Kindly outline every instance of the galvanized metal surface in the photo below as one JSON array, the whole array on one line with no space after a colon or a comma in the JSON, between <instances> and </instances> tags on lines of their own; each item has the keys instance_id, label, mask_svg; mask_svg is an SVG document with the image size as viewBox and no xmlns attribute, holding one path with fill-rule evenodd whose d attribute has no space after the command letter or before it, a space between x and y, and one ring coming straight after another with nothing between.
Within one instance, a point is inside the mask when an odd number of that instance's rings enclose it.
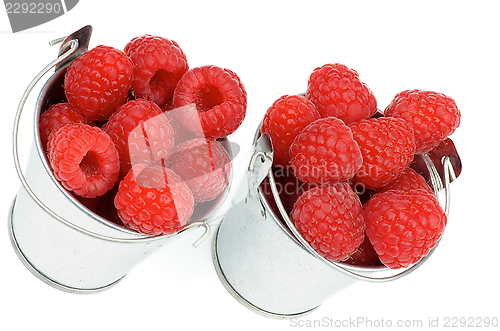
<instances>
[{"instance_id":1,"label":"galvanized metal surface","mask_svg":"<svg viewBox=\"0 0 500 331\"><path fill-rule=\"evenodd\" d=\"M247 197L230 209L221 223L213 242L213 261L221 282L234 297L248 308L258 313L269 317L286 318L306 314L317 307L329 297L358 281L382 282L394 280L407 275L417 269L432 255L438 244L426 256L413 266L400 270L393 270L383 267L360 267L328 261L317 253L301 236L291 222L279 198L271 169L273 150L267 134L258 137L258 129L247 175L248 180L243 182L239 189L247 192ZM447 214L450 202L449 183L455 179L455 171L451 165L449 155L443 156L441 166L444 170L444 186L434 165L425 153L422 157L424 167L428 168L429 179ZM266 197L260 193L259 186L266 172L278 211L274 211Z\"/></svg>"}]
</instances>

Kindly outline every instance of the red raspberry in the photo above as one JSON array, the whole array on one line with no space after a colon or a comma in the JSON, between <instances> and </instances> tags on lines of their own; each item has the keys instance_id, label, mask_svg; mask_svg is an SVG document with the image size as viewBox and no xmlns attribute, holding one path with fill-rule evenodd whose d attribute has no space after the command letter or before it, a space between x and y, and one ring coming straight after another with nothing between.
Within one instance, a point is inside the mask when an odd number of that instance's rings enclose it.
<instances>
[{"instance_id":1,"label":"red raspberry","mask_svg":"<svg viewBox=\"0 0 500 331\"><path fill-rule=\"evenodd\" d=\"M392 181L388 184L377 190L378 193L384 192L390 190L404 190L419 189L423 189L431 193L433 193L431 188L426 182L425 178L419 174L412 168L409 167L404 170L401 173L396 179Z\"/></svg>"},{"instance_id":2,"label":"red raspberry","mask_svg":"<svg viewBox=\"0 0 500 331\"><path fill-rule=\"evenodd\" d=\"M382 265L378 257L378 256L368 238L368 237L364 236L364 240L358 248L344 263L352 265L366 267L370 267Z\"/></svg>"},{"instance_id":3,"label":"red raspberry","mask_svg":"<svg viewBox=\"0 0 500 331\"><path fill-rule=\"evenodd\" d=\"M428 152L428 155L434 164L438 165L442 164L444 157L449 157L450 161L456 177L458 178L461 173L462 167L462 163L455 146L453 142L450 138L447 138L438 145ZM443 185L445 185L445 173L445 168L440 166L436 166L436 170L437 170L442 180Z\"/></svg>"},{"instance_id":4,"label":"red raspberry","mask_svg":"<svg viewBox=\"0 0 500 331\"><path fill-rule=\"evenodd\" d=\"M79 110L83 115L89 119L99 121L105 120L121 105L126 102L133 78L133 62L122 51L112 47L100 45L86 52L73 61L66 71L64 82L64 86L66 97L69 103Z\"/></svg>"},{"instance_id":5,"label":"red raspberry","mask_svg":"<svg viewBox=\"0 0 500 331\"><path fill-rule=\"evenodd\" d=\"M48 157L56 178L61 182L62 186L80 196L87 198L92 198L102 195L112 188L117 180L120 168L118 153L111 139L104 131L99 128L80 123L65 125L55 132L49 137L48 148Z\"/></svg>"},{"instance_id":6,"label":"red raspberry","mask_svg":"<svg viewBox=\"0 0 500 331\"><path fill-rule=\"evenodd\" d=\"M412 127L404 120L395 118L379 117L381 118L373 118L354 123L349 126L353 132L353 136L360 147L363 158L363 164L354 177L354 182L364 184L367 188L372 189L378 188L387 184L398 176L412 161L414 157L415 145L413 131Z\"/></svg>"},{"instance_id":7,"label":"red raspberry","mask_svg":"<svg viewBox=\"0 0 500 331\"><path fill-rule=\"evenodd\" d=\"M363 161L360 149L353 137L351 129L343 123L340 119L332 117L318 119L308 125L295 139L290 148L290 154L292 157L291 166L297 178L303 181L321 184L338 182L346 180L352 177L360 168Z\"/></svg>"},{"instance_id":8,"label":"red raspberry","mask_svg":"<svg viewBox=\"0 0 500 331\"><path fill-rule=\"evenodd\" d=\"M213 200L223 192L228 187L231 170L231 161L229 155L220 142L203 138L187 141L177 146L171 161L171 169L179 175L185 182L193 194L195 201L200 202Z\"/></svg>"},{"instance_id":9,"label":"red raspberry","mask_svg":"<svg viewBox=\"0 0 500 331\"><path fill-rule=\"evenodd\" d=\"M174 145L173 130L159 107L155 103L142 99L137 99L130 101L123 105L112 115L107 123L103 126L103 130L108 133L116 146L120 157L122 179L128 172L133 164L149 164L153 161L158 161L166 157Z\"/></svg>"},{"instance_id":10,"label":"red raspberry","mask_svg":"<svg viewBox=\"0 0 500 331\"><path fill-rule=\"evenodd\" d=\"M366 234L383 264L392 269L407 267L417 262L426 255L434 246L444 231L447 221L446 215L433 194L425 190L419 189L410 191L392 190L376 194L365 204L364 217L366 225Z\"/></svg>"},{"instance_id":11,"label":"red raspberry","mask_svg":"<svg viewBox=\"0 0 500 331\"><path fill-rule=\"evenodd\" d=\"M41 143L43 148L46 149L48 140L50 134L63 126L67 124L76 123L82 123L89 124L89 121L78 111L72 106L68 103L58 103L52 105L45 111L40 115L39 124L39 130Z\"/></svg>"},{"instance_id":12,"label":"red raspberry","mask_svg":"<svg viewBox=\"0 0 500 331\"><path fill-rule=\"evenodd\" d=\"M309 101L303 96L291 95L284 95L275 101L271 107L267 111L264 117L261 128L261 132L267 132L270 136L273 146L274 158L272 164L283 167L287 167L291 158L289 153L289 149L295 137L310 123L320 118L320 116L313 103Z\"/></svg>"},{"instance_id":13,"label":"red raspberry","mask_svg":"<svg viewBox=\"0 0 500 331\"><path fill-rule=\"evenodd\" d=\"M144 35L134 38L128 42L124 49L125 54L129 56L134 64L134 79L132 84L132 88L136 98L141 98L153 101L161 107L167 103L168 99L172 97L176 86L183 74L189 69L186 56L176 41L161 37L152 35Z\"/></svg>"},{"instance_id":14,"label":"red raspberry","mask_svg":"<svg viewBox=\"0 0 500 331\"><path fill-rule=\"evenodd\" d=\"M377 110L377 102L375 96L366 84L360 80L358 73L342 64L326 64L321 67L316 68L310 76L306 94L307 98L314 103L322 117L333 116L341 119L347 124L371 117Z\"/></svg>"},{"instance_id":15,"label":"red raspberry","mask_svg":"<svg viewBox=\"0 0 500 331\"><path fill-rule=\"evenodd\" d=\"M397 94L384 111L385 115L404 119L413 126L415 137L417 154L429 151L454 132L460 123L461 114L454 100L443 94L430 91L416 90L407 90Z\"/></svg>"},{"instance_id":16,"label":"red raspberry","mask_svg":"<svg viewBox=\"0 0 500 331\"><path fill-rule=\"evenodd\" d=\"M303 237L320 255L333 262L345 260L356 251L362 242L364 237L364 231L363 212L361 203L356 195L348 184L344 182L333 185L327 185L315 187L307 191L301 195L295 204L290 216L296 228Z\"/></svg>"},{"instance_id":17,"label":"red raspberry","mask_svg":"<svg viewBox=\"0 0 500 331\"><path fill-rule=\"evenodd\" d=\"M134 166L120 183L114 202L118 215L123 222L125 226L142 233L156 235L163 234L167 235L177 232L183 228L194 211L194 201L190 190L177 174L170 169L154 165L148 166L139 164Z\"/></svg>"},{"instance_id":18,"label":"red raspberry","mask_svg":"<svg viewBox=\"0 0 500 331\"><path fill-rule=\"evenodd\" d=\"M216 139L226 137L235 131L240 125L245 117L247 104L247 96L246 91L239 77L231 70L211 65L213 66L204 66L191 69L181 78L174 92L174 96L173 100L175 108L183 108L183 113L181 117L182 123L190 130L199 136Z\"/></svg>"}]
</instances>

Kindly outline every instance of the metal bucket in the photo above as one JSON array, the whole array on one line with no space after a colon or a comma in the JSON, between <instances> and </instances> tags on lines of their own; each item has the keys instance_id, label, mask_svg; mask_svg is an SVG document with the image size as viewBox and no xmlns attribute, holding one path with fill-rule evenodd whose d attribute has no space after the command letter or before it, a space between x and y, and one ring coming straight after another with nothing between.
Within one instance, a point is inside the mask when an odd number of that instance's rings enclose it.
<instances>
[{"instance_id":1,"label":"metal bucket","mask_svg":"<svg viewBox=\"0 0 500 331\"><path fill-rule=\"evenodd\" d=\"M294 227L280 199L272 171L273 150L269 136L265 134L259 137L259 129L254 139L253 151L247 172L247 180L242 185L240 196L233 201L234 206L228 210L216 233L213 243L213 260L216 271L222 283L235 299L254 312L268 317L289 318L305 314L316 308L330 296L361 280L375 282L382 282L396 279L408 274L423 264L436 248L437 244L420 262L406 269L392 270L385 267L358 267L343 263L333 263L320 256L300 235ZM427 154L418 154L416 158L426 174L447 214L449 207L449 183L456 178L449 156L443 156L440 166L444 177L442 181L435 165ZM262 180L267 180L273 194L266 196L263 192Z\"/></svg>"},{"instance_id":2,"label":"metal bucket","mask_svg":"<svg viewBox=\"0 0 500 331\"><path fill-rule=\"evenodd\" d=\"M190 223L177 234L152 236L135 232L112 222L92 212L82 205L76 198L63 188L52 174L40 142L38 123L40 114L64 95L62 83L67 66L78 56L87 50L91 27L87 26L65 39L60 49L58 58L48 65L31 83L22 98L16 115L13 144L15 165L22 185L13 203L9 219L9 230L12 243L17 254L26 267L41 280L59 289L74 293L88 293L106 289L124 277L132 268L159 248L171 241L180 233L194 227L204 226L205 233L194 243L195 247L210 234L210 227L207 223L209 218L213 217L227 196L232 173L230 177L226 191L213 201L203 203L201 208L196 207L192 218L196 222ZM35 85L54 66L55 72L44 85L38 98L34 119L34 142L29 155L26 174L21 168L18 154L18 136L20 117L27 98ZM221 141L231 156L231 145L226 141Z\"/></svg>"}]
</instances>

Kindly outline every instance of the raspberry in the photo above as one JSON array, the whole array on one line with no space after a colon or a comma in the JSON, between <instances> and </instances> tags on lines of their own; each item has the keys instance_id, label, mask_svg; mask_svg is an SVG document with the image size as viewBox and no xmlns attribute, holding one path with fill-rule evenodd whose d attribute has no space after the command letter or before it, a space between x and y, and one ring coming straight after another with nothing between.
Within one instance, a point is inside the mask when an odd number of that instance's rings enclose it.
<instances>
[{"instance_id":1,"label":"raspberry","mask_svg":"<svg viewBox=\"0 0 500 331\"><path fill-rule=\"evenodd\" d=\"M363 211L359 199L346 182L332 185L317 186L311 189L302 194L296 202L290 215L292 221L299 232L315 251L328 260L333 262L345 260L356 251L362 242L364 237L364 232Z\"/></svg>"},{"instance_id":2,"label":"raspberry","mask_svg":"<svg viewBox=\"0 0 500 331\"><path fill-rule=\"evenodd\" d=\"M385 115L404 119L413 126L414 130L417 154L429 151L454 132L459 127L461 115L454 100L443 94L430 91L415 90L408 90L398 93L384 111Z\"/></svg>"},{"instance_id":3,"label":"raspberry","mask_svg":"<svg viewBox=\"0 0 500 331\"><path fill-rule=\"evenodd\" d=\"M431 193L433 193L432 189L426 182L425 178L419 174L412 168L409 167L404 170L401 173L396 179L392 181L388 184L377 190L378 193L384 192L390 190L404 190L419 189L423 189Z\"/></svg>"},{"instance_id":4,"label":"raspberry","mask_svg":"<svg viewBox=\"0 0 500 331\"><path fill-rule=\"evenodd\" d=\"M41 143L43 148L46 149L49 136L52 132L56 131L63 126L67 124L76 123L82 123L89 124L89 121L78 111L72 106L68 103L58 103L52 105L45 111L40 115L39 124L39 130Z\"/></svg>"},{"instance_id":5,"label":"raspberry","mask_svg":"<svg viewBox=\"0 0 500 331\"><path fill-rule=\"evenodd\" d=\"M428 152L428 155L434 164L438 165L442 164L444 157L449 157L450 161L456 177L458 178L461 173L462 167L462 163L455 146L453 142L450 138L447 138L438 145ZM436 168L442 180L443 185L445 185L444 179L445 181L444 167L438 166Z\"/></svg>"},{"instance_id":6,"label":"raspberry","mask_svg":"<svg viewBox=\"0 0 500 331\"><path fill-rule=\"evenodd\" d=\"M341 119L347 124L371 117L377 110L377 102L375 96L366 84L360 80L358 73L342 64L326 64L315 69L310 76L306 93L307 98L314 103L322 117L333 116Z\"/></svg>"},{"instance_id":7,"label":"raspberry","mask_svg":"<svg viewBox=\"0 0 500 331\"><path fill-rule=\"evenodd\" d=\"M127 44L124 49L125 54L129 56L134 64L134 79L132 84L132 88L136 98L141 98L149 100L156 103L161 107L167 103L168 99L172 97L176 86L181 77L188 69L188 65L186 56L176 41L161 37L152 35L142 35L131 40Z\"/></svg>"},{"instance_id":8,"label":"raspberry","mask_svg":"<svg viewBox=\"0 0 500 331\"><path fill-rule=\"evenodd\" d=\"M200 202L213 200L223 192L228 187L228 183L231 172L231 161L229 155L220 142L202 138L187 141L177 146L171 161L171 169L179 175L189 188L193 194L195 201Z\"/></svg>"},{"instance_id":9,"label":"raspberry","mask_svg":"<svg viewBox=\"0 0 500 331\"><path fill-rule=\"evenodd\" d=\"M103 126L103 130L108 133L116 146L120 157L121 167L121 179L127 174L133 164L149 164L153 161L158 161L166 157L174 145L173 130L159 107L155 103L142 99L138 99L130 101L123 105L112 115L107 123Z\"/></svg>"},{"instance_id":10,"label":"raspberry","mask_svg":"<svg viewBox=\"0 0 500 331\"><path fill-rule=\"evenodd\" d=\"M291 158L289 153L289 149L295 137L310 123L320 118L320 116L313 103L309 101L303 96L291 95L284 95L275 101L271 107L267 110L262 123L261 132L267 132L270 136L273 146L273 164L282 167L286 167Z\"/></svg>"},{"instance_id":11,"label":"raspberry","mask_svg":"<svg viewBox=\"0 0 500 331\"><path fill-rule=\"evenodd\" d=\"M418 189L405 191L399 190L391 190L374 195L365 205L364 218L366 225L366 234L383 264L392 269L407 267L417 262L429 253L439 239L445 228L447 221L446 215L433 194L425 190Z\"/></svg>"},{"instance_id":12,"label":"raspberry","mask_svg":"<svg viewBox=\"0 0 500 331\"><path fill-rule=\"evenodd\" d=\"M412 161L414 157L415 147L414 137L412 128L404 119L381 117L379 118L373 118L354 123L349 126L353 132L353 136L360 147L363 158L363 163L361 167L354 177L354 182L361 183L370 189L378 188L387 184L398 176Z\"/></svg>"},{"instance_id":13,"label":"raspberry","mask_svg":"<svg viewBox=\"0 0 500 331\"><path fill-rule=\"evenodd\" d=\"M49 136L48 149L48 157L55 176L61 182L62 186L80 196L87 198L92 198L102 195L111 189L117 180L120 168L118 153L111 139L104 131L99 128L80 123L75 123L64 126Z\"/></svg>"},{"instance_id":14,"label":"raspberry","mask_svg":"<svg viewBox=\"0 0 500 331\"><path fill-rule=\"evenodd\" d=\"M226 137L235 131L240 125L245 117L247 104L247 96L246 91L239 77L231 70L211 65L191 69L185 73L179 82L174 92L173 102L175 108L183 107L184 111L181 115L181 121L187 128L199 136L216 139Z\"/></svg>"},{"instance_id":15,"label":"raspberry","mask_svg":"<svg viewBox=\"0 0 500 331\"><path fill-rule=\"evenodd\" d=\"M368 237L364 236L364 240L355 252L346 260L343 262L352 265L366 267L371 267L375 266L382 265L378 257L378 256L368 238Z\"/></svg>"},{"instance_id":16,"label":"raspberry","mask_svg":"<svg viewBox=\"0 0 500 331\"><path fill-rule=\"evenodd\" d=\"M99 121L105 120L121 105L126 102L133 78L133 62L121 51L112 47L101 45L86 52L73 61L66 71L64 82L64 86L66 97L69 103L79 110L83 115L89 119Z\"/></svg>"},{"instance_id":17,"label":"raspberry","mask_svg":"<svg viewBox=\"0 0 500 331\"><path fill-rule=\"evenodd\" d=\"M186 224L194 209L194 201L190 190L177 174L170 169L159 166L138 164L134 166L120 183L114 202L119 217L126 227L142 233L155 235L166 234L172 234L182 229Z\"/></svg>"},{"instance_id":18,"label":"raspberry","mask_svg":"<svg viewBox=\"0 0 500 331\"><path fill-rule=\"evenodd\" d=\"M352 177L360 168L363 161L360 149L353 137L352 130L339 119L332 117L318 119L307 126L296 137L290 148L290 154L292 158L291 165L296 177L303 181L321 184L338 182L346 180Z\"/></svg>"}]
</instances>

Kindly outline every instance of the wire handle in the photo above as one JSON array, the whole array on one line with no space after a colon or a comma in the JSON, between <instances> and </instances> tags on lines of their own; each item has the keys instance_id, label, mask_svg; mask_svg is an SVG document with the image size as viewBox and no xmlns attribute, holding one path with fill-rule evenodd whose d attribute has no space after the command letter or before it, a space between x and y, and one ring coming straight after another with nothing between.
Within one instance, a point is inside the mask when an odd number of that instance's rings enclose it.
<instances>
[{"instance_id":1,"label":"wire handle","mask_svg":"<svg viewBox=\"0 0 500 331\"><path fill-rule=\"evenodd\" d=\"M155 235L138 238L117 238L103 235L90 231L72 223L50 209L36 194L30 186L23 172L20 164L18 148L18 136L20 119L26 102L33 89L43 76L49 72L54 67L67 60L79 50L81 45L78 38L66 41L61 47L61 51L58 57L46 66L30 83L22 96L16 112L13 131L13 152L15 168L22 185L26 191L39 206L52 217L56 219L65 225L83 234L99 239L112 242L123 243L145 243L167 238L185 231L191 228L203 226L206 230L203 234L192 246L196 247L207 238L210 233L210 227L207 222L203 221L194 222L185 226L181 231L171 235ZM51 45L57 44L65 40L63 37L50 42Z\"/></svg>"},{"instance_id":2,"label":"wire handle","mask_svg":"<svg viewBox=\"0 0 500 331\"><path fill-rule=\"evenodd\" d=\"M338 263L329 261L314 250L311 246L302 236L295 227L289 217L284 207L280 198L272 170L272 168L269 168L267 175L272 193L278 209L282 217L288 228L294 236L296 241L313 256L319 259L331 267L343 273L358 279L371 282L384 282L394 280L402 277L414 271L419 267L430 257L437 247L442 237L442 235L426 256L412 266L405 268L401 271L393 275L384 277L376 277L366 276L351 270ZM444 210L447 215L449 214L450 198L450 190L449 185L452 180L456 178L451 162L448 156L444 157L442 162L445 170L445 183L444 188L437 169L427 154L423 153L424 161L428 168L431 174L431 181L435 191L435 195L439 191L444 189L445 193L445 197ZM265 155L272 158L272 148L270 151L264 150L258 150L254 153L256 156ZM256 157L251 157L252 160L248 170L251 171L255 165ZM370 272L370 269L367 269L363 272Z\"/></svg>"}]
</instances>

